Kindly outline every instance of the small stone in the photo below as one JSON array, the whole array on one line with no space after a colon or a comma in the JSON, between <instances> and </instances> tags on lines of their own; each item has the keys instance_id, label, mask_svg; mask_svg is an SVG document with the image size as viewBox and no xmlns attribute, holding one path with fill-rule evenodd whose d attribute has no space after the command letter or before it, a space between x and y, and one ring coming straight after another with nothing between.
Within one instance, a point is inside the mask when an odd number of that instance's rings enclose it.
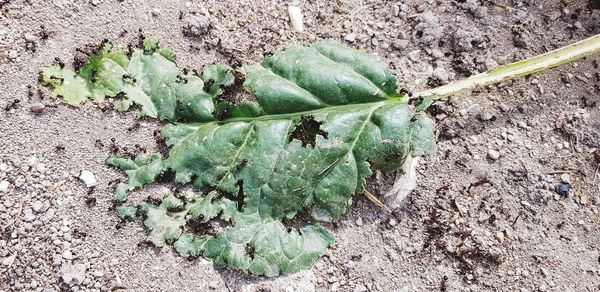
<instances>
[{"instance_id":1,"label":"small stone","mask_svg":"<svg viewBox=\"0 0 600 292\"><path fill-rule=\"evenodd\" d=\"M152 16L156 17L160 15L161 11L159 8L153 8L151 12Z\"/></svg>"},{"instance_id":2,"label":"small stone","mask_svg":"<svg viewBox=\"0 0 600 292\"><path fill-rule=\"evenodd\" d=\"M393 8L393 14L396 18L397 17L399 16L400 8L398 5L394 5Z\"/></svg>"},{"instance_id":3,"label":"small stone","mask_svg":"<svg viewBox=\"0 0 600 292\"><path fill-rule=\"evenodd\" d=\"M492 159L492 160L496 160L499 159L500 155L500 153L498 151L491 149L488 152L488 157Z\"/></svg>"},{"instance_id":4,"label":"small stone","mask_svg":"<svg viewBox=\"0 0 600 292\"><path fill-rule=\"evenodd\" d=\"M45 173L46 169L46 168L45 164L41 163L40 163L36 166L36 170L40 173L42 174Z\"/></svg>"},{"instance_id":5,"label":"small stone","mask_svg":"<svg viewBox=\"0 0 600 292\"><path fill-rule=\"evenodd\" d=\"M477 104L473 104L468 110L467 108L467 113L471 116L476 117L480 115L482 111L480 106Z\"/></svg>"},{"instance_id":6,"label":"small stone","mask_svg":"<svg viewBox=\"0 0 600 292\"><path fill-rule=\"evenodd\" d=\"M30 111L34 113L40 114L44 112L46 108L47 107L43 104L39 103L30 107Z\"/></svg>"},{"instance_id":7,"label":"small stone","mask_svg":"<svg viewBox=\"0 0 600 292\"><path fill-rule=\"evenodd\" d=\"M18 52L15 50L10 50L8 53L8 59L15 61L18 57Z\"/></svg>"},{"instance_id":8,"label":"small stone","mask_svg":"<svg viewBox=\"0 0 600 292\"><path fill-rule=\"evenodd\" d=\"M43 206L43 202L38 200L39 201L35 201L32 205L32 207L33 211L38 212L42 210Z\"/></svg>"},{"instance_id":9,"label":"small stone","mask_svg":"<svg viewBox=\"0 0 600 292\"><path fill-rule=\"evenodd\" d=\"M518 123L517 121L517 125L519 128L526 129L527 129L527 123L523 121L519 121Z\"/></svg>"},{"instance_id":10,"label":"small stone","mask_svg":"<svg viewBox=\"0 0 600 292\"><path fill-rule=\"evenodd\" d=\"M27 33L24 36L25 40L28 42L32 42L36 41L36 39L35 35Z\"/></svg>"},{"instance_id":11,"label":"small stone","mask_svg":"<svg viewBox=\"0 0 600 292\"><path fill-rule=\"evenodd\" d=\"M73 255L70 250L66 250L62 253L61 257L67 260L71 260L73 259Z\"/></svg>"},{"instance_id":12,"label":"small stone","mask_svg":"<svg viewBox=\"0 0 600 292\"><path fill-rule=\"evenodd\" d=\"M560 183L556 186L555 191L556 193L564 197L568 197L570 192L571 186L570 184L566 183Z\"/></svg>"},{"instance_id":13,"label":"small stone","mask_svg":"<svg viewBox=\"0 0 600 292\"><path fill-rule=\"evenodd\" d=\"M392 44L392 45L395 49L402 50L407 48L409 44L409 41L407 40L395 40Z\"/></svg>"},{"instance_id":14,"label":"small stone","mask_svg":"<svg viewBox=\"0 0 600 292\"><path fill-rule=\"evenodd\" d=\"M86 268L84 264L77 264L73 265L71 264L67 264L61 268L62 275L61 277L64 283L71 285L79 285L85 280L85 276Z\"/></svg>"},{"instance_id":15,"label":"small stone","mask_svg":"<svg viewBox=\"0 0 600 292\"><path fill-rule=\"evenodd\" d=\"M291 5L289 5L288 8L288 12L291 24L292 24L292 29L296 32L302 32L304 28L303 21L303 15L300 7Z\"/></svg>"},{"instance_id":16,"label":"small stone","mask_svg":"<svg viewBox=\"0 0 600 292\"><path fill-rule=\"evenodd\" d=\"M571 178L569 174L567 173L563 173L565 174L561 174L560 178L561 182L569 184L571 183Z\"/></svg>"},{"instance_id":17,"label":"small stone","mask_svg":"<svg viewBox=\"0 0 600 292\"><path fill-rule=\"evenodd\" d=\"M348 42L352 43L355 42L356 38L356 34L352 33L349 33L345 35L344 39Z\"/></svg>"},{"instance_id":18,"label":"small stone","mask_svg":"<svg viewBox=\"0 0 600 292\"><path fill-rule=\"evenodd\" d=\"M85 183L88 188L95 186L97 182L93 173L89 171L85 170L83 170L80 175L79 178Z\"/></svg>"},{"instance_id":19,"label":"small stone","mask_svg":"<svg viewBox=\"0 0 600 292\"><path fill-rule=\"evenodd\" d=\"M448 81L449 80L449 76L447 72L444 68L440 67L439 67L435 69L434 68L432 75L433 78L444 83Z\"/></svg>"},{"instance_id":20,"label":"small stone","mask_svg":"<svg viewBox=\"0 0 600 292\"><path fill-rule=\"evenodd\" d=\"M6 163L2 163L1 165L0 163L0 172L6 172L8 169L8 165ZM600 150L599 153L600 155Z\"/></svg>"},{"instance_id":21,"label":"small stone","mask_svg":"<svg viewBox=\"0 0 600 292\"><path fill-rule=\"evenodd\" d=\"M389 224L392 226L396 226L397 224L397 220L395 218L391 218L389 221Z\"/></svg>"},{"instance_id":22,"label":"small stone","mask_svg":"<svg viewBox=\"0 0 600 292\"><path fill-rule=\"evenodd\" d=\"M199 37L205 34L210 30L211 26L211 22L209 16L203 15L194 15L188 18L187 23L183 30L184 34L187 36L195 37Z\"/></svg>"},{"instance_id":23,"label":"small stone","mask_svg":"<svg viewBox=\"0 0 600 292\"><path fill-rule=\"evenodd\" d=\"M367 287L361 284L357 284L354 289L354 292L364 292L368 291Z\"/></svg>"},{"instance_id":24,"label":"small stone","mask_svg":"<svg viewBox=\"0 0 600 292\"><path fill-rule=\"evenodd\" d=\"M0 181L0 192L2 193L6 193L8 192L8 188L10 184L8 181L4 180L2 181Z\"/></svg>"},{"instance_id":25,"label":"small stone","mask_svg":"<svg viewBox=\"0 0 600 292\"><path fill-rule=\"evenodd\" d=\"M494 117L495 116L491 113L487 111L482 111L484 112L480 113L479 118L481 121L489 121L493 119Z\"/></svg>"},{"instance_id":26,"label":"small stone","mask_svg":"<svg viewBox=\"0 0 600 292\"><path fill-rule=\"evenodd\" d=\"M419 50L414 50L408 53L408 57L410 60L415 62L419 60L419 58L421 51Z\"/></svg>"},{"instance_id":27,"label":"small stone","mask_svg":"<svg viewBox=\"0 0 600 292\"><path fill-rule=\"evenodd\" d=\"M23 220L26 222L31 222L35 220L36 218L35 213L34 215L32 209L25 209L23 212Z\"/></svg>"},{"instance_id":28,"label":"small stone","mask_svg":"<svg viewBox=\"0 0 600 292\"><path fill-rule=\"evenodd\" d=\"M363 221L361 217L359 217L356 221L356 225L358 226L362 226L363 225Z\"/></svg>"}]
</instances>

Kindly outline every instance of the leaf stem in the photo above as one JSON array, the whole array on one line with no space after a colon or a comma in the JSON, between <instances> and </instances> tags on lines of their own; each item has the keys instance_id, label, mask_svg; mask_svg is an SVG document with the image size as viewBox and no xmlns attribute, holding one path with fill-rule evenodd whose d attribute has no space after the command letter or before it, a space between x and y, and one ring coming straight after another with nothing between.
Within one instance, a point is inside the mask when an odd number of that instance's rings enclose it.
<instances>
[{"instance_id":1,"label":"leaf stem","mask_svg":"<svg viewBox=\"0 0 600 292\"><path fill-rule=\"evenodd\" d=\"M459 93L477 88L499 83L510 79L528 75L544 70L552 68L569 62L600 52L600 33L591 37L555 50L527 59L497 67L487 72L475 75L465 79L419 93L417 97L425 97L429 96L435 99L445 99L451 96Z\"/></svg>"}]
</instances>

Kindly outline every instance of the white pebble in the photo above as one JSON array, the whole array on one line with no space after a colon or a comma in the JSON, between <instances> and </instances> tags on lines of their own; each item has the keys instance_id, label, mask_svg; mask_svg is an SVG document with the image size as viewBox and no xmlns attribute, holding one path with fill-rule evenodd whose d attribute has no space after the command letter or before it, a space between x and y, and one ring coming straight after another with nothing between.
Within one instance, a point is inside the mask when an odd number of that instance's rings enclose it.
<instances>
[{"instance_id":1,"label":"white pebble","mask_svg":"<svg viewBox=\"0 0 600 292\"><path fill-rule=\"evenodd\" d=\"M344 39L349 42L351 43L355 42L356 38L356 34L352 33L349 33L345 35Z\"/></svg>"},{"instance_id":2,"label":"white pebble","mask_svg":"<svg viewBox=\"0 0 600 292\"><path fill-rule=\"evenodd\" d=\"M293 30L296 32L302 32L303 30L303 16L300 7L299 7L292 5L288 6L288 11Z\"/></svg>"},{"instance_id":3,"label":"white pebble","mask_svg":"<svg viewBox=\"0 0 600 292\"><path fill-rule=\"evenodd\" d=\"M569 183L570 185L571 181L571 178L569 174L565 173L560 176L560 180L564 183Z\"/></svg>"},{"instance_id":4,"label":"white pebble","mask_svg":"<svg viewBox=\"0 0 600 292\"><path fill-rule=\"evenodd\" d=\"M42 174L45 173L46 169L45 164L41 163L40 163L36 166L36 170L40 173Z\"/></svg>"},{"instance_id":5,"label":"white pebble","mask_svg":"<svg viewBox=\"0 0 600 292\"><path fill-rule=\"evenodd\" d=\"M495 160L499 159L500 155L500 153L498 151L491 149L488 152L488 157L494 160Z\"/></svg>"},{"instance_id":6,"label":"white pebble","mask_svg":"<svg viewBox=\"0 0 600 292\"><path fill-rule=\"evenodd\" d=\"M8 188L10 184L8 181L5 180L0 182L0 192L4 193L8 192Z\"/></svg>"},{"instance_id":7,"label":"white pebble","mask_svg":"<svg viewBox=\"0 0 600 292\"><path fill-rule=\"evenodd\" d=\"M80 175L79 178L85 183L88 188L91 187L95 186L97 182L93 173L89 171L85 170L83 170Z\"/></svg>"}]
</instances>

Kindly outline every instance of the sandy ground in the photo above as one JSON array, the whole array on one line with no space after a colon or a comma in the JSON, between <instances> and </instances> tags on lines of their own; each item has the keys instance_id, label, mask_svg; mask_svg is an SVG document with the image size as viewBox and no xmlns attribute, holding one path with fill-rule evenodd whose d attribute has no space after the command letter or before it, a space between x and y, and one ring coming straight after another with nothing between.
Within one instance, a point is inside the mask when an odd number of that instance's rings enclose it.
<instances>
[{"instance_id":1,"label":"sandy ground","mask_svg":"<svg viewBox=\"0 0 600 292\"><path fill-rule=\"evenodd\" d=\"M42 1L0 0L0 289L4 291L101 290L128 289L135 291L596 291L600 290L600 179L598 171L600 140L600 56L596 56L533 76L460 96L429 109L438 122L438 153L425 159L419 168L419 186L391 216L360 196L346 215L330 227L338 237L334 247L309 270L270 280L214 268L211 262L201 258L190 262L169 249L161 250L142 244L145 234L140 222L121 224L111 206L112 180L124 178L122 173L103 165L113 138L120 147L146 147L148 151L156 150L153 134L161 125L153 120L138 122L132 114L101 110L90 103L78 109L58 103L37 82L39 68L54 61L55 56L70 63L76 48L109 39L121 47L137 39L140 28L145 35L159 35L162 44L175 50L180 66L197 69L220 61L234 65L255 63L271 51L324 38L333 38L376 54L395 71L403 87L416 91L541 53L600 32L600 10L591 8L594 1L448 1L444 0L368 1L299 1L305 16L305 31L297 34L290 29L286 1L163 1L153 4L142 0ZM369 186L378 195L390 188L396 174L375 174ZM77 178L83 169L94 173L99 185L91 191ZM555 188L569 185L570 192L559 194ZM141 192L159 191L167 186L155 186Z\"/></svg>"}]
</instances>

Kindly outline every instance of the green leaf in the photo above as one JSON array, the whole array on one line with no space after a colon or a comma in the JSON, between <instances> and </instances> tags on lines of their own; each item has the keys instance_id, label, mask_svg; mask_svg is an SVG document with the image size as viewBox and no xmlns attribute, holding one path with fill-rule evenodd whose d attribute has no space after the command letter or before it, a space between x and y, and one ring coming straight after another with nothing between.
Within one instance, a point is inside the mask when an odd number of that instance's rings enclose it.
<instances>
[{"instance_id":1,"label":"green leaf","mask_svg":"<svg viewBox=\"0 0 600 292\"><path fill-rule=\"evenodd\" d=\"M112 199L118 202L124 202L127 198L127 192L140 187L148 183L154 182L157 177L164 171L163 167L163 163L159 154L152 154L151 156L143 155L138 156L133 160L112 155L106 159L105 164L117 167L125 171L128 176L127 182L122 182L117 185L115 193Z\"/></svg>"},{"instance_id":2,"label":"green leaf","mask_svg":"<svg viewBox=\"0 0 600 292\"><path fill-rule=\"evenodd\" d=\"M150 240L159 246L174 243L176 249L184 256L196 256L202 253L218 265L249 271L255 274L273 276L309 267L333 241L333 236L317 224L308 222L300 229L288 229L283 223L283 219L291 219L300 213L308 214L316 221L331 221L344 213L354 194L364 192L367 178L372 175L372 168L388 170L400 167L408 155L419 156L432 152L436 147L432 120L415 110L404 95L396 92L395 77L371 55L346 48L332 41L322 41L311 47L295 47L268 57L261 64L244 67L238 73L245 74L244 87L253 97L237 105L219 103L226 111L214 110L211 118L203 117L199 122L169 124L163 127L162 134L171 148L167 157L141 163L126 161L111 164L125 168L130 178L127 184L116 191L126 191L152 181L161 170L173 172L178 183L191 185L198 189L214 191L203 197L194 197L185 203L174 196L166 197L159 206L145 204L142 209L146 211L145 224L150 231ZM206 69L202 75L211 96L221 94L223 87L236 85L230 67L214 66ZM218 217L230 221L230 225L217 229L215 233L193 234L196 230L188 226L205 226ZM141 169L159 161L155 171L146 179L136 178ZM216 117L223 113L229 113L229 118ZM194 112L183 120L194 120ZM153 71L144 66L140 71Z\"/></svg>"},{"instance_id":3,"label":"green leaf","mask_svg":"<svg viewBox=\"0 0 600 292\"><path fill-rule=\"evenodd\" d=\"M53 65L42 69L41 82L44 85L53 87L52 95L56 97L62 97L68 104L77 106L85 102L91 94L86 80L76 75L75 72L69 69L63 69L58 65Z\"/></svg>"},{"instance_id":4,"label":"green leaf","mask_svg":"<svg viewBox=\"0 0 600 292\"><path fill-rule=\"evenodd\" d=\"M148 38L143 41L142 49L135 49L130 58L120 49L114 49L110 43L106 44L88 58L86 65L81 67L78 72L54 65L42 69L41 83L52 88L52 94L57 97L62 97L68 104L79 105L90 99L99 101L122 94L122 99L117 106L119 110L125 111L135 104L140 105L139 115L169 120L204 121L213 120L214 96L204 91L204 83L201 78L197 76L180 73L175 62L175 56L167 49L158 47L158 38ZM219 78L225 78L230 74L224 66L218 66Z\"/></svg>"},{"instance_id":5,"label":"green leaf","mask_svg":"<svg viewBox=\"0 0 600 292\"><path fill-rule=\"evenodd\" d=\"M187 233L182 235L178 239L174 244L174 247L178 253L182 256L187 257L196 257L202 254L206 244L209 240L209 238L205 236L203 237L197 237L191 234Z\"/></svg>"},{"instance_id":6,"label":"green leaf","mask_svg":"<svg viewBox=\"0 0 600 292\"><path fill-rule=\"evenodd\" d=\"M289 230L278 220L260 218L258 210L247 210L243 213L238 213L235 218L235 225L225 228L214 237L207 240L203 247L205 256L214 260L216 265L221 267L226 266L242 270L247 270L256 275L264 275L270 277L285 273L291 273L311 266L318 257L326 252L327 247L334 242L333 236L325 229L317 225L309 225L302 228L299 232L293 229Z\"/></svg>"},{"instance_id":7,"label":"green leaf","mask_svg":"<svg viewBox=\"0 0 600 292\"><path fill-rule=\"evenodd\" d=\"M217 64L205 68L202 73L202 79L208 86L210 84L208 92L214 96L218 95L222 93L222 87L230 86L234 84L235 78L232 73L233 69L227 65Z\"/></svg>"},{"instance_id":8,"label":"green leaf","mask_svg":"<svg viewBox=\"0 0 600 292\"><path fill-rule=\"evenodd\" d=\"M131 220L136 218L137 214L137 207L130 204L124 204L117 207L117 211L120 218L124 220Z\"/></svg>"}]
</instances>

